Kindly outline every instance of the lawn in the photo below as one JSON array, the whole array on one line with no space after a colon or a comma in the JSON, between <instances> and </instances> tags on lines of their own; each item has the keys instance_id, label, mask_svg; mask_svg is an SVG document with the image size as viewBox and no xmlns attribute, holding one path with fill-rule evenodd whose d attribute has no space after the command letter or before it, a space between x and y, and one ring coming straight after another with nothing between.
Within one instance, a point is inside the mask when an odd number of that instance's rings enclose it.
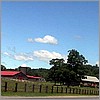
<instances>
[{"instance_id":1,"label":"lawn","mask_svg":"<svg viewBox=\"0 0 100 100\"><path fill-rule=\"evenodd\" d=\"M67 96L74 95L72 96L76 95L74 96L78 95L76 96L81 95L99 95L99 91L98 93L99 89L97 88L83 87L73 86L75 87L70 86L69 88L66 86L53 86L54 84L55 83L45 82L37 82L23 81L25 82L21 81L17 81L19 80L15 81L15 80L6 79L2 78L4 79L1 79L1 95L4 96ZM4 83L7 82L7 92L4 92L4 89L6 88L2 87L6 84ZM16 84L15 86L16 82L18 84L17 87L17 92L13 92L15 91ZM34 84L34 88L33 86ZM52 88L53 87L53 90Z\"/></svg>"}]
</instances>

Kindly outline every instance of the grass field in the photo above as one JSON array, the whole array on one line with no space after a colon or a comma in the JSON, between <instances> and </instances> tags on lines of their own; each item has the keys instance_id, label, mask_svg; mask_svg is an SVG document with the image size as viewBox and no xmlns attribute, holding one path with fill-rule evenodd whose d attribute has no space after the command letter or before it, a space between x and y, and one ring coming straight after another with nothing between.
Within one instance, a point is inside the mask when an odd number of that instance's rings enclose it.
<instances>
[{"instance_id":1,"label":"grass field","mask_svg":"<svg viewBox=\"0 0 100 100\"><path fill-rule=\"evenodd\" d=\"M39 93L25 92L1 92L1 95L4 96L90 96L92 95L87 95L77 94L73 94L59 93Z\"/></svg>"},{"instance_id":2,"label":"grass field","mask_svg":"<svg viewBox=\"0 0 100 100\"><path fill-rule=\"evenodd\" d=\"M2 78L4 79L1 79L1 85L2 89L1 87L1 95L4 96L65 96L76 95L74 96L78 95L76 96L80 95L99 95L99 93L97 93L99 90L98 88L82 87L74 86L73 88L72 86L68 88L67 86L54 86L52 85L54 85L54 83L46 82L36 82L24 81L24 82L22 81L6 79ZM4 86L3 88L2 86L6 85L5 84L6 81L7 83L7 92L4 92ZM15 83L18 83L17 90L17 92L14 92L15 88ZM96 93L91 93L90 94L90 89L92 91L96 91ZM89 92L89 93L87 93L85 94L83 90L85 90ZM48 88L46 91L46 86L48 86ZM25 89L25 84L27 84L26 88ZM33 83L34 85L34 92L33 89ZM52 86L53 86L53 92L52 91ZM40 85L42 86L40 90ZM66 87L67 89L67 94L66 91ZM76 90L77 88L78 90L77 92ZM80 93L79 91L80 89L81 91ZM73 92L74 89L74 94ZM71 91L70 89L71 87Z\"/></svg>"}]
</instances>

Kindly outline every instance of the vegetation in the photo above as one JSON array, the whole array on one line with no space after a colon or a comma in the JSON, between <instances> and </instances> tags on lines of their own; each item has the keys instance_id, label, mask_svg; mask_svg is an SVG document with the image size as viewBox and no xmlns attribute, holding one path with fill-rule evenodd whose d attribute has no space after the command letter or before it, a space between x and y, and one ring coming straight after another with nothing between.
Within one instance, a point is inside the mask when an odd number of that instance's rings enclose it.
<instances>
[{"instance_id":1,"label":"vegetation","mask_svg":"<svg viewBox=\"0 0 100 100\"><path fill-rule=\"evenodd\" d=\"M98 95L99 93L99 89L97 88L86 87L70 86L71 87L63 86L54 86L54 83L48 82L33 82L27 81L15 80L2 78L1 81L2 82L1 87L3 88L1 88L2 90L1 95L4 96L70 96L74 95L72 96L86 95L84 96L89 95L87 96L92 95ZM5 86L5 82L7 82L7 90L5 93L5 87L2 86ZM15 91L16 89L16 83L18 84L17 87L17 91ZM34 91L33 88L33 84L34 86ZM48 86L48 89L45 88ZM53 87L53 92L52 89L52 85ZM40 86L42 86L41 88L40 90ZM26 85L26 90L25 88ZM67 88L67 93L66 91ZM74 88L74 92L73 90ZM40 91L41 89L41 93Z\"/></svg>"},{"instance_id":2,"label":"vegetation","mask_svg":"<svg viewBox=\"0 0 100 100\"><path fill-rule=\"evenodd\" d=\"M48 81L55 82L55 84L59 82L61 83L59 84L65 84L69 86L75 84L73 85L77 84L75 85L79 84L81 77L85 76L83 75L97 76L95 77L99 78L99 68L96 64L95 66L87 64L88 60L86 60L84 56L80 54L77 50L72 49L72 50L67 51L69 52L67 62L66 64L64 59L54 59L50 60L50 62L51 68L49 69L40 68L38 69L31 69L29 66L27 69L27 73L28 75L41 76L45 78L47 82ZM14 69L8 69L3 65L1 65L1 70L19 70L19 67Z\"/></svg>"}]
</instances>

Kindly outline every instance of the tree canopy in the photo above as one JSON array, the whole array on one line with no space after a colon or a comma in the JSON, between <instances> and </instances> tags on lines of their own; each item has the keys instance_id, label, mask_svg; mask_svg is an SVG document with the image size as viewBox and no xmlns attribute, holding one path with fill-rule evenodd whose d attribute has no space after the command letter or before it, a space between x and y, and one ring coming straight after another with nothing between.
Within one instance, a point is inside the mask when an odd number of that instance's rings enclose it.
<instances>
[{"instance_id":1,"label":"tree canopy","mask_svg":"<svg viewBox=\"0 0 100 100\"><path fill-rule=\"evenodd\" d=\"M67 61L67 63L65 63L64 59L54 59L50 60L50 65L53 65L50 70L49 75L49 76L52 80L56 82L57 81L62 82L64 85L64 83L68 85L69 86L70 84L74 84L80 81L81 77L85 74L84 71L84 65L88 62L83 55L80 55L78 51L73 49L68 51L69 53Z\"/></svg>"}]
</instances>

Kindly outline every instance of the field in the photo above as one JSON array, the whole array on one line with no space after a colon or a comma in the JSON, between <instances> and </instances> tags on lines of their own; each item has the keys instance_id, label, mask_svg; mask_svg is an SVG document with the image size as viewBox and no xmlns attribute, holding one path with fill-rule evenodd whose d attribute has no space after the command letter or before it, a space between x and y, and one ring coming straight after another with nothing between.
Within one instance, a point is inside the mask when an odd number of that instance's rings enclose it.
<instances>
[{"instance_id":1,"label":"field","mask_svg":"<svg viewBox=\"0 0 100 100\"><path fill-rule=\"evenodd\" d=\"M69 95L67 96L74 95L99 95L99 89L97 88L84 87L80 87L74 86L75 87L69 86L71 87L63 86L54 86L54 83L46 82L38 82L22 81L16 80L4 79L5 78L1 79L1 95L4 96L65 96ZM5 82L7 83L7 87L6 89L5 87ZM5 92L5 88L6 90Z\"/></svg>"}]
</instances>

